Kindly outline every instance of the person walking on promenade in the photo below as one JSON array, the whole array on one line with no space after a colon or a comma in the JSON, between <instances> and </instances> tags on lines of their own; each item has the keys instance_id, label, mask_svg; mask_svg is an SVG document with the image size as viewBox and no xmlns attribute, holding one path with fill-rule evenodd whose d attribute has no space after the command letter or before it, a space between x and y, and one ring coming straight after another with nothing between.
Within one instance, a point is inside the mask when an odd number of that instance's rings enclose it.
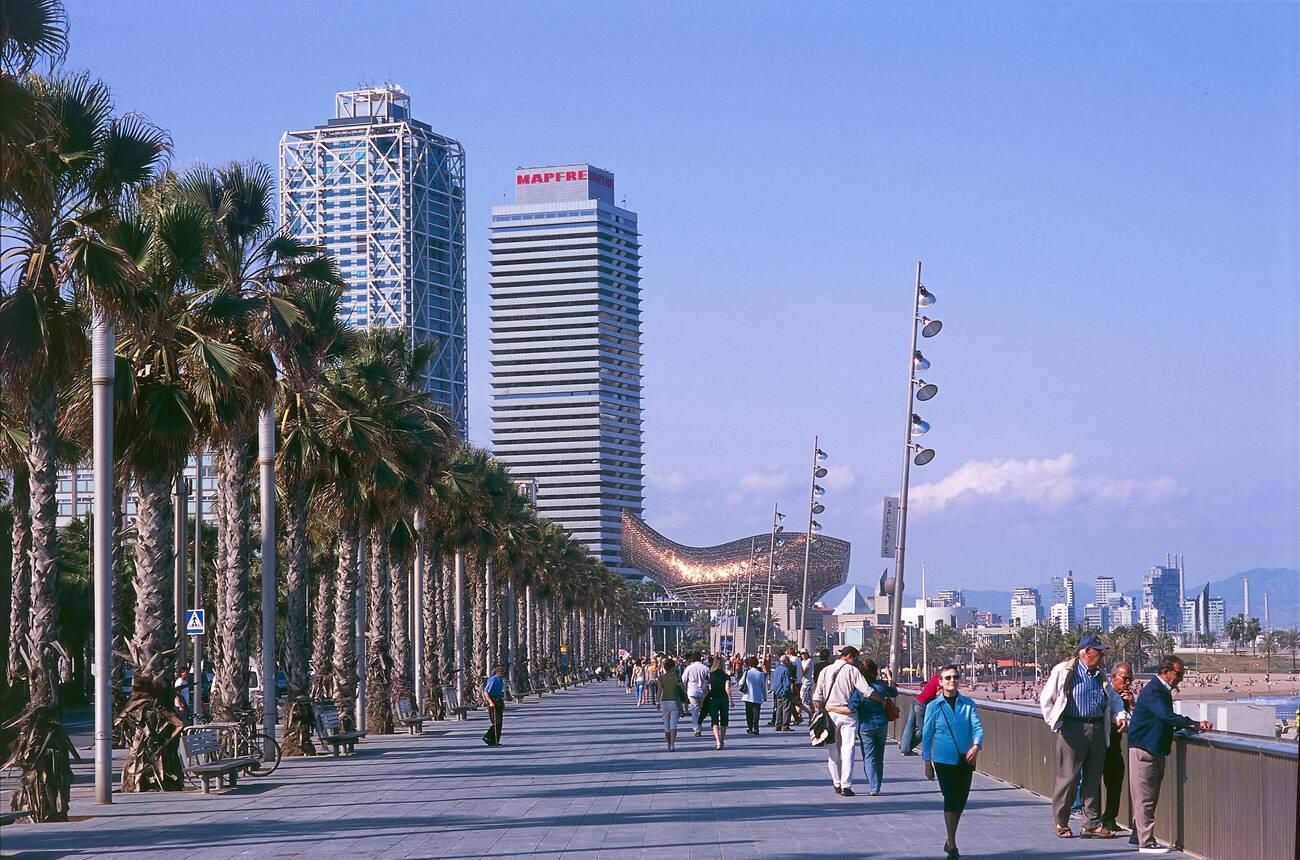
<instances>
[{"instance_id":1,"label":"person walking on promenade","mask_svg":"<svg viewBox=\"0 0 1300 860\"><path fill-rule=\"evenodd\" d=\"M1105 646L1097 635L1087 634L1080 640L1077 656L1053 667L1039 697L1042 718L1056 734L1056 770L1052 807L1056 832L1060 838L1070 838L1074 835L1069 826L1071 805L1077 791L1081 796L1085 821L1080 834L1083 838L1112 838L1118 833L1102 824L1100 798L1102 773L1111 732L1109 727L1125 716L1114 707L1118 697L1110 696L1110 684L1101 668Z\"/></svg>"},{"instance_id":2,"label":"person walking on promenade","mask_svg":"<svg viewBox=\"0 0 1300 860\"><path fill-rule=\"evenodd\" d=\"M1125 720L1112 725L1110 729L1111 734L1103 767L1104 803L1102 815L1102 825L1119 833L1122 829L1117 821L1125 775L1125 748L1124 737L1128 719L1134 707L1135 695L1132 689L1133 673L1129 664L1121 662L1114 665L1111 671L1111 695L1119 699L1118 707L1125 713Z\"/></svg>"},{"instance_id":3,"label":"person walking on promenade","mask_svg":"<svg viewBox=\"0 0 1300 860\"><path fill-rule=\"evenodd\" d=\"M826 711L835 727L835 738L827 744L828 770L836 793L845 796L855 796L852 787L854 756L857 743L857 722L856 713L849 703L851 694L855 690L864 696L880 697L867 682L857 667L859 652L854 646L845 646L840 653L840 659L833 665L824 666L819 673L812 696L813 708Z\"/></svg>"},{"instance_id":4,"label":"person walking on promenade","mask_svg":"<svg viewBox=\"0 0 1300 860\"><path fill-rule=\"evenodd\" d=\"M701 736L703 720L705 716L705 701L709 686L709 669L705 659L706 655L693 653L688 655L689 663L681 676L686 688L686 693L692 706L695 723L693 735L697 737Z\"/></svg>"},{"instance_id":5,"label":"person walking on promenade","mask_svg":"<svg viewBox=\"0 0 1300 860\"><path fill-rule=\"evenodd\" d=\"M673 658L664 659L663 671L659 673L657 682L660 705L664 718L664 729L668 752L674 751L682 704L686 697Z\"/></svg>"},{"instance_id":6,"label":"person walking on promenade","mask_svg":"<svg viewBox=\"0 0 1300 860\"><path fill-rule=\"evenodd\" d=\"M907 716L899 742L900 754L905 756L916 755L916 747L920 744L922 727L924 723L924 716L929 703L938 696L940 686L939 675L937 671L926 683L914 700Z\"/></svg>"},{"instance_id":7,"label":"person walking on promenade","mask_svg":"<svg viewBox=\"0 0 1300 860\"><path fill-rule=\"evenodd\" d=\"M645 682L643 696L644 702L651 707L658 707L658 695L659 690L658 682L660 658L656 656L648 659L645 669Z\"/></svg>"},{"instance_id":8,"label":"person walking on promenade","mask_svg":"<svg viewBox=\"0 0 1300 860\"><path fill-rule=\"evenodd\" d=\"M861 670L868 684L880 696L879 700L865 696L854 690L850 697L850 703L856 713L858 724L858 740L862 746L865 774L868 786L869 796L878 796L881 792L886 735L889 721L883 701L897 697L898 690L888 683L889 671L885 668L885 680L881 680L879 668L872 659L862 661Z\"/></svg>"},{"instance_id":9,"label":"person walking on promenade","mask_svg":"<svg viewBox=\"0 0 1300 860\"><path fill-rule=\"evenodd\" d=\"M960 670L954 665L946 665L939 670L941 696L927 707L922 733L921 752L927 779L937 778L943 798L946 838L944 849L949 860L960 858L956 837L959 822L969 796L973 774L983 739L983 729L974 701L959 693Z\"/></svg>"},{"instance_id":10,"label":"person walking on promenade","mask_svg":"<svg viewBox=\"0 0 1300 860\"><path fill-rule=\"evenodd\" d=\"M503 715L505 700L505 678L507 670L505 666L497 666L494 672L487 680L483 689L487 703L490 725L483 737L484 742L489 746L501 746Z\"/></svg>"},{"instance_id":11,"label":"person walking on promenade","mask_svg":"<svg viewBox=\"0 0 1300 860\"><path fill-rule=\"evenodd\" d=\"M792 648L788 655L790 657L789 666L791 673L791 683L792 725L799 725L802 721L802 691L804 679L806 652L794 653Z\"/></svg>"},{"instance_id":12,"label":"person walking on promenade","mask_svg":"<svg viewBox=\"0 0 1300 860\"><path fill-rule=\"evenodd\" d=\"M642 659L638 659L632 667L632 682L633 696L637 707L642 706L645 682L645 667Z\"/></svg>"},{"instance_id":13,"label":"person walking on promenade","mask_svg":"<svg viewBox=\"0 0 1300 860\"><path fill-rule=\"evenodd\" d=\"M724 658L716 657L712 665L709 680L709 686L706 705L710 718L716 749L721 751L725 746L725 735L729 720L729 711L731 691L731 680L726 670L726 662Z\"/></svg>"},{"instance_id":14,"label":"person walking on promenade","mask_svg":"<svg viewBox=\"0 0 1300 860\"><path fill-rule=\"evenodd\" d=\"M1208 731L1213 727L1209 721L1197 722L1174 712L1172 704L1172 690L1177 688L1185 672L1183 661L1176 656L1164 656L1161 661L1155 679L1144 686L1136 699L1128 729L1128 757L1130 797L1135 819L1134 837L1140 853L1157 854L1168 853L1169 849L1159 844L1154 835L1156 810L1167 758L1170 753L1174 730Z\"/></svg>"},{"instance_id":15,"label":"person walking on promenade","mask_svg":"<svg viewBox=\"0 0 1300 860\"><path fill-rule=\"evenodd\" d=\"M773 667L769 680L769 686L772 694L775 731L780 732L790 731L791 713L791 707L793 696L791 657L783 656Z\"/></svg>"},{"instance_id":16,"label":"person walking on promenade","mask_svg":"<svg viewBox=\"0 0 1300 860\"><path fill-rule=\"evenodd\" d=\"M766 700L767 677L758 666L758 660L756 656L750 656L747 660L748 667L741 679L740 688L744 703L747 729L745 733L758 736L761 705Z\"/></svg>"}]
</instances>

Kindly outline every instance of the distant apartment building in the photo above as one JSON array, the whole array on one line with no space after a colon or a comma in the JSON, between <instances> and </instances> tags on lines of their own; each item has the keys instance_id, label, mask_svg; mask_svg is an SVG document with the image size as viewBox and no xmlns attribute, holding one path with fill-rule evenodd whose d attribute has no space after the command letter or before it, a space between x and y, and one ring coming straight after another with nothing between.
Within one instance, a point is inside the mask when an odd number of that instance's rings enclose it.
<instances>
[{"instance_id":1,"label":"distant apartment building","mask_svg":"<svg viewBox=\"0 0 1300 860\"><path fill-rule=\"evenodd\" d=\"M433 342L437 351L420 380L465 438L467 427L465 156L462 145L410 116L410 97L399 85L388 85L336 93L334 117L310 129L285 132L280 141L280 219L284 227L293 237L325 248L334 256L346 285L340 314L354 326L398 328L413 342Z\"/></svg>"},{"instance_id":2,"label":"distant apartment building","mask_svg":"<svg viewBox=\"0 0 1300 860\"><path fill-rule=\"evenodd\" d=\"M1003 625L1003 618L1000 614L987 610L977 610L975 614L975 623L981 627L998 627Z\"/></svg>"},{"instance_id":3,"label":"distant apartment building","mask_svg":"<svg viewBox=\"0 0 1300 860\"><path fill-rule=\"evenodd\" d=\"M1051 583L1052 590L1051 601L1053 606L1058 603L1065 605L1068 622L1068 626L1073 626L1076 620L1076 610L1073 571L1068 571L1065 577L1053 577Z\"/></svg>"},{"instance_id":4,"label":"distant apartment building","mask_svg":"<svg viewBox=\"0 0 1300 860\"><path fill-rule=\"evenodd\" d=\"M1138 622L1138 615L1133 599L1124 595L1112 594L1107 603L1111 630L1120 627L1132 626Z\"/></svg>"},{"instance_id":5,"label":"distant apartment building","mask_svg":"<svg viewBox=\"0 0 1300 860\"><path fill-rule=\"evenodd\" d=\"M1138 616L1139 618L1138 623L1145 628L1153 635L1157 635L1162 632L1161 626L1160 613L1156 608L1144 607L1139 610Z\"/></svg>"},{"instance_id":6,"label":"distant apartment building","mask_svg":"<svg viewBox=\"0 0 1300 860\"><path fill-rule=\"evenodd\" d=\"M59 469L56 490L56 501L58 508L56 523L59 528L70 524L74 518L79 519L90 515L93 506L94 492L94 469L84 466ZM212 454L203 455L203 475L202 510L206 522L212 522L216 501L216 479ZM192 455L187 461L183 474L185 485L188 518L195 517L196 501L193 489L195 476L195 459ZM133 488L128 487L123 503L124 520L128 526L134 522L137 510L137 498Z\"/></svg>"},{"instance_id":7,"label":"distant apartment building","mask_svg":"<svg viewBox=\"0 0 1300 860\"><path fill-rule=\"evenodd\" d=\"M1054 603L1050 609L1050 622L1063 633L1068 632L1072 625L1071 620L1071 613L1066 603Z\"/></svg>"},{"instance_id":8,"label":"distant apartment building","mask_svg":"<svg viewBox=\"0 0 1300 860\"><path fill-rule=\"evenodd\" d=\"M1104 632L1109 632L1111 628L1110 607L1108 603L1089 603L1085 605L1082 626L1088 630Z\"/></svg>"},{"instance_id":9,"label":"distant apartment building","mask_svg":"<svg viewBox=\"0 0 1300 860\"><path fill-rule=\"evenodd\" d=\"M962 589L945 589L938 592L930 605L942 607L953 606L959 606L964 604L964 595Z\"/></svg>"},{"instance_id":10,"label":"distant apartment building","mask_svg":"<svg viewBox=\"0 0 1300 860\"><path fill-rule=\"evenodd\" d=\"M1037 625L1042 619L1042 608L1041 597L1037 589L1032 587L1016 587L1013 591L1011 600L1010 613L1011 623L1016 626L1029 627Z\"/></svg>"},{"instance_id":11,"label":"distant apartment building","mask_svg":"<svg viewBox=\"0 0 1300 860\"><path fill-rule=\"evenodd\" d=\"M1209 621L1209 631L1211 635L1220 636L1224 633L1225 625L1225 607L1224 598L1220 597L1210 597L1208 609Z\"/></svg>"},{"instance_id":12,"label":"distant apartment building","mask_svg":"<svg viewBox=\"0 0 1300 860\"><path fill-rule=\"evenodd\" d=\"M1141 609L1145 612L1149 610L1154 611L1155 615L1156 632L1180 635L1183 629L1183 601L1181 595L1182 569L1166 566L1152 566L1144 578Z\"/></svg>"},{"instance_id":13,"label":"distant apartment building","mask_svg":"<svg viewBox=\"0 0 1300 860\"><path fill-rule=\"evenodd\" d=\"M913 607L903 607L901 611L902 620L905 625L924 629L933 633L944 627L960 629L973 625L975 621L975 609L954 604L942 606L929 605L927 600L917 599Z\"/></svg>"},{"instance_id":14,"label":"distant apartment building","mask_svg":"<svg viewBox=\"0 0 1300 860\"><path fill-rule=\"evenodd\" d=\"M1098 576L1095 580L1095 603L1098 605L1108 605L1110 596L1116 593L1116 586L1114 577L1108 576Z\"/></svg>"}]
</instances>

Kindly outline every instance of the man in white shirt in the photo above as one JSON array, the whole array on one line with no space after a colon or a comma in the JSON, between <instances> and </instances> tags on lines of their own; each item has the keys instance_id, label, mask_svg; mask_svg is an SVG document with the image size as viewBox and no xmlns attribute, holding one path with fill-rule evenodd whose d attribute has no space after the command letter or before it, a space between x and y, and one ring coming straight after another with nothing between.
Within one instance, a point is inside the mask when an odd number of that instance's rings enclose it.
<instances>
[{"instance_id":1,"label":"man in white shirt","mask_svg":"<svg viewBox=\"0 0 1300 860\"><path fill-rule=\"evenodd\" d=\"M836 729L835 741L827 744L828 768L836 793L845 796L855 796L851 786L857 738L857 715L848 703L853 690L878 701L882 699L867 682L857 666L859 652L854 646L846 646L841 650L838 661L823 668L818 676L812 697L814 710L825 709Z\"/></svg>"},{"instance_id":2,"label":"man in white shirt","mask_svg":"<svg viewBox=\"0 0 1300 860\"><path fill-rule=\"evenodd\" d=\"M685 686L687 695L694 710L695 724L693 735L697 737L701 735L705 708L703 704L708 691L710 673L708 667L698 654L689 654L687 657L689 664L682 674L681 680Z\"/></svg>"}]
</instances>

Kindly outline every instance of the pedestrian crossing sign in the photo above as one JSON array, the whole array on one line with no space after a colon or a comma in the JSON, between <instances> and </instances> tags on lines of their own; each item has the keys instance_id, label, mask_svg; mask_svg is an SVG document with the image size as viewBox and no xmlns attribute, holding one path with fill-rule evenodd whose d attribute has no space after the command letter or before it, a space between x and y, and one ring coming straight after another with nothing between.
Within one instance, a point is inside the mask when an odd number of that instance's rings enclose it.
<instances>
[{"instance_id":1,"label":"pedestrian crossing sign","mask_svg":"<svg viewBox=\"0 0 1300 860\"><path fill-rule=\"evenodd\" d=\"M205 610L201 609L191 609L186 611L186 634L193 636L205 635Z\"/></svg>"}]
</instances>

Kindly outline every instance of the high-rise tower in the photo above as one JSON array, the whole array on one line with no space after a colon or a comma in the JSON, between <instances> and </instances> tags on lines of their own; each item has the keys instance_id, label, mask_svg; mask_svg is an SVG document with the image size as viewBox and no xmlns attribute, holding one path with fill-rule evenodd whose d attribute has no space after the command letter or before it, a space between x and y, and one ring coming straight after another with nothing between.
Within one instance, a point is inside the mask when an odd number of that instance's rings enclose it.
<instances>
[{"instance_id":1,"label":"high-rise tower","mask_svg":"<svg viewBox=\"0 0 1300 860\"><path fill-rule=\"evenodd\" d=\"M334 118L309 130L285 132L280 142L280 219L294 237L322 246L334 255L347 286L342 312L353 325L399 327L407 332L412 342L434 341L438 348L423 383L453 419L462 438L467 431L466 284L465 255L465 160L462 145L410 116L410 97L400 86L391 85L336 93Z\"/></svg>"},{"instance_id":2,"label":"high-rise tower","mask_svg":"<svg viewBox=\"0 0 1300 860\"><path fill-rule=\"evenodd\" d=\"M643 515L639 241L636 214L615 204L613 173L584 164L519 169L515 175L516 203L493 207L490 240L492 415L494 455L516 479L531 479L537 482L536 511L559 524L611 568L632 577L639 574L621 563L621 510Z\"/></svg>"}]
</instances>

